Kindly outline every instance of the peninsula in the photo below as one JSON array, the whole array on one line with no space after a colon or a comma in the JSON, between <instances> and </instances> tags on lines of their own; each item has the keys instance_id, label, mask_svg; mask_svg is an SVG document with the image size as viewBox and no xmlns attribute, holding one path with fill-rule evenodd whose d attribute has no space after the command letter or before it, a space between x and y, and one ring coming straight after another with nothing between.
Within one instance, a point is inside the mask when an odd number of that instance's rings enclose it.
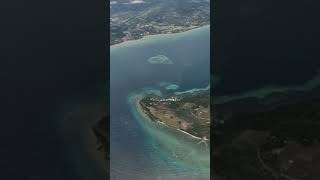
<instances>
[{"instance_id":1,"label":"peninsula","mask_svg":"<svg viewBox=\"0 0 320 180\"><path fill-rule=\"evenodd\" d=\"M162 123L172 128L174 128L193 137L198 139L209 140L210 138L210 97L209 90L201 92L191 93L166 97L162 97L156 94L152 94L145 96L138 101L138 108L153 121L157 123Z\"/></svg>"}]
</instances>

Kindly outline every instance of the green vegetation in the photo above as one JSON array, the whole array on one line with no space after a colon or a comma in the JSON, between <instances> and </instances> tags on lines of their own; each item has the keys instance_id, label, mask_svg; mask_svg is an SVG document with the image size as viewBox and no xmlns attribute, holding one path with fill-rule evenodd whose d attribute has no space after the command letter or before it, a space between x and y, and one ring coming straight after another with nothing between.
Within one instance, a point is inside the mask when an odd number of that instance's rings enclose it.
<instances>
[{"instance_id":1,"label":"green vegetation","mask_svg":"<svg viewBox=\"0 0 320 180\"><path fill-rule=\"evenodd\" d=\"M202 93L191 96L186 96L182 98L181 103L192 102L199 106L202 106L206 108L210 105L210 93L208 89L207 91L203 92Z\"/></svg>"},{"instance_id":2,"label":"green vegetation","mask_svg":"<svg viewBox=\"0 0 320 180\"><path fill-rule=\"evenodd\" d=\"M169 97L161 97L154 95L149 95L143 98L140 102L140 104L144 111L152 120L156 121L160 121L185 131L189 133L198 137L210 137L210 107L209 105L210 101L209 90L198 93L200 92L192 93L188 93L180 96L174 97L178 99L177 101L165 101L163 100ZM151 113L150 108L154 109Z\"/></svg>"}]
</instances>

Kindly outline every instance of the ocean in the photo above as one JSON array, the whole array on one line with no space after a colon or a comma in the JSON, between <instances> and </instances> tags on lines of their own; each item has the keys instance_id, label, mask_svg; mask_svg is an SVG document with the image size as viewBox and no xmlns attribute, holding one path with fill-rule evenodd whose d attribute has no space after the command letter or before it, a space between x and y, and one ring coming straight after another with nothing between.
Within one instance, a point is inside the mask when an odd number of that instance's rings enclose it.
<instances>
[{"instance_id":1,"label":"ocean","mask_svg":"<svg viewBox=\"0 0 320 180\"><path fill-rule=\"evenodd\" d=\"M209 179L210 155L208 148L198 144L196 140L176 130L152 123L148 122L146 118L139 113L135 105L138 97L151 91L163 94L168 94L195 89L208 87L210 79L210 26L206 26L189 31L180 33L160 35L148 36L139 40L125 42L111 47L110 72L110 113L111 117L110 124L111 134L110 144L111 148L110 156L111 160L110 165L112 180L132 179L147 180L159 179L171 180L183 179L190 180L201 180ZM164 84L169 85L164 88Z\"/></svg>"}]
</instances>

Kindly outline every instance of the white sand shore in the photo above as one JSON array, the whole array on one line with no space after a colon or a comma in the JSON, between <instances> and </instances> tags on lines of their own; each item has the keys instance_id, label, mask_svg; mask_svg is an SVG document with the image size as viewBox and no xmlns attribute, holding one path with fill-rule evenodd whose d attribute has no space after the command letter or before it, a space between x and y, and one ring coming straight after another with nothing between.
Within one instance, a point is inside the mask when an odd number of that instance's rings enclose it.
<instances>
[{"instance_id":1,"label":"white sand shore","mask_svg":"<svg viewBox=\"0 0 320 180\"><path fill-rule=\"evenodd\" d=\"M119 48L127 46L135 46L142 42L140 41L151 40L161 40L167 38L173 38L177 36L175 35L179 35L178 34L183 36L184 35L191 32L195 31L200 30L203 28L210 27L210 25L203 25L205 26L193 27L185 31L178 32L176 33L168 33L156 34L146 35L139 39L130 40L122 42L115 44L114 44L110 46L111 50L115 48Z\"/></svg>"},{"instance_id":2,"label":"white sand shore","mask_svg":"<svg viewBox=\"0 0 320 180\"><path fill-rule=\"evenodd\" d=\"M179 131L192 137L196 139L202 140L203 138L198 137L191 134L187 132L180 129L176 129Z\"/></svg>"}]
</instances>

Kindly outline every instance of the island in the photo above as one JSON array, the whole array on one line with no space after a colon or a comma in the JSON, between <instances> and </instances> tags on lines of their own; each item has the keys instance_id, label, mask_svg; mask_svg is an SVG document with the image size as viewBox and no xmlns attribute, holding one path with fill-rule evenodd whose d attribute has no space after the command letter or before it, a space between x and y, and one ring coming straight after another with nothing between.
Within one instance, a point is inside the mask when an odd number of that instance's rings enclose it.
<instances>
[{"instance_id":1,"label":"island","mask_svg":"<svg viewBox=\"0 0 320 180\"><path fill-rule=\"evenodd\" d=\"M210 96L209 89L205 91L196 92L190 93L186 93L182 95L166 96L163 97L156 94L150 94L145 96L138 101L138 108L152 121L156 123L162 123L166 125L179 131L189 135L195 138L204 140L206 141L210 139Z\"/></svg>"}]
</instances>

